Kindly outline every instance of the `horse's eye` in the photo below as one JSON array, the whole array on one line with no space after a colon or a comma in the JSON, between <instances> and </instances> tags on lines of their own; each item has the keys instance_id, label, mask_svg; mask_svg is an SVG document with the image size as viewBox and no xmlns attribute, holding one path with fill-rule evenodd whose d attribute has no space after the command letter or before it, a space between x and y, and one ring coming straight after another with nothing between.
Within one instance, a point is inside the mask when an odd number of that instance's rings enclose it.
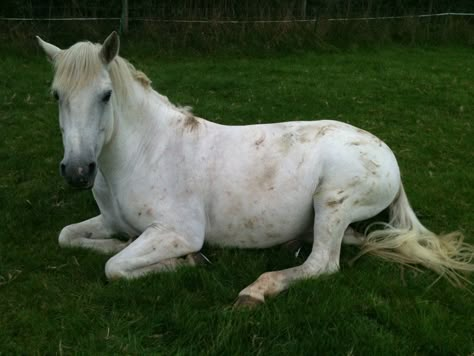
<instances>
[{"instance_id":1,"label":"horse's eye","mask_svg":"<svg viewBox=\"0 0 474 356\"><path fill-rule=\"evenodd\" d=\"M55 89L52 94L55 100L58 101L59 99L59 95L57 91Z\"/></svg>"},{"instance_id":2,"label":"horse's eye","mask_svg":"<svg viewBox=\"0 0 474 356\"><path fill-rule=\"evenodd\" d=\"M102 100L102 102L106 103L109 102L110 99L112 94L112 91L108 91L103 95Z\"/></svg>"}]
</instances>

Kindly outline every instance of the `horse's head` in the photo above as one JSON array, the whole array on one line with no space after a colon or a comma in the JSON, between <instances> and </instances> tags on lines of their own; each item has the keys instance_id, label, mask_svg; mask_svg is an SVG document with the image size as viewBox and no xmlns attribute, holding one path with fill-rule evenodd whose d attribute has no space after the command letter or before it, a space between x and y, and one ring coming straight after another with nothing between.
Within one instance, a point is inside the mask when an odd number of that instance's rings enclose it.
<instances>
[{"instance_id":1,"label":"horse's head","mask_svg":"<svg viewBox=\"0 0 474 356\"><path fill-rule=\"evenodd\" d=\"M115 31L104 42L102 46L86 42L80 42L68 49L63 50L37 37L39 44L55 66L55 74L52 86L52 94L59 104L59 121L63 139L64 151L64 157L60 165L60 173L70 185L79 188L89 188L93 186L97 170L97 161L103 146L111 139L113 128L113 111L111 101L112 93L112 83L108 69L109 65L117 55L119 50L119 37Z\"/></svg>"}]
</instances>

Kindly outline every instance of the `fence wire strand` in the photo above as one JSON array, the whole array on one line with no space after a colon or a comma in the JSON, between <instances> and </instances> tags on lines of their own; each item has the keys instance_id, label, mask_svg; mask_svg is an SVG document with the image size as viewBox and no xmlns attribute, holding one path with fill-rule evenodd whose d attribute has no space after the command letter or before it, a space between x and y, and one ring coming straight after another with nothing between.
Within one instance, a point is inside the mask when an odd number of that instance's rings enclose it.
<instances>
[{"instance_id":1,"label":"fence wire strand","mask_svg":"<svg viewBox=\"0 0 474 356\"><path fill-rule=\"evenodd\" d=\"M313 23L321 21L328 21L335 22L339 21L343 22L352 21L368 21L385 20L398 19L419 18L442 17L450 16L457 17L469 17L474 16L474 13L456 12L446 12L442 13L428 14L393 16L369 17L355 17L333 18L292 19L272 20L223 20L213 19L197 20L146 18L131 17L127 20L134 21L172 23L200 23L223 24L249 24L272 23ZM117 21L122 19L119 17L75 17L53 18L20 18L14 17L10 18L4 17L0 17L0 21L31 21L35 22L46 21Z\"/></svg>"}]
</instances>

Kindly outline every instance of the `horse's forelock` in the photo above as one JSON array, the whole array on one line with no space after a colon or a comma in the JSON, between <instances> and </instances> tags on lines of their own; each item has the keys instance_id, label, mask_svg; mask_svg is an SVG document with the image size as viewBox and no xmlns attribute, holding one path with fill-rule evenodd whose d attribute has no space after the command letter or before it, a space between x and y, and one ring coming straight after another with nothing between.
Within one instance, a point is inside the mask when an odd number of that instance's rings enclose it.
<instances>
[{"instance_id":1,"label":"horse's forelock","mask_svg":"<svg viewBox=\"0 0 474 356\"><path fill-rule=\"evenodd\" d=\"M66 93L70 93L82 88L92 81L102 70L104 65L99 55L101 45L88 42L79 42L68 49L59 53L54 62L55 70L55 76L53 82L53 87ZM137 70L127 61L121 57L117 57L109 64L108 68L114 89L120 95L126 95L130 80L134 80L138 82L145 88L150 87L151 82L147 76L142 72Z\"/></svg>"},{"instance_id":2,"label":"horse's forelock","mask_svg":"<svg viewBox=\"0 0 474 356\"><path fill-rule=\"evenodd\" d=\"M99 57L100 46L89 42L79 42L68 49L59 53L54 62L55 72L55 76L53 82L53 87L58 89L65 93L70 93L83 87L98 75L103 66Z\"/></svg>"}]
</instances>

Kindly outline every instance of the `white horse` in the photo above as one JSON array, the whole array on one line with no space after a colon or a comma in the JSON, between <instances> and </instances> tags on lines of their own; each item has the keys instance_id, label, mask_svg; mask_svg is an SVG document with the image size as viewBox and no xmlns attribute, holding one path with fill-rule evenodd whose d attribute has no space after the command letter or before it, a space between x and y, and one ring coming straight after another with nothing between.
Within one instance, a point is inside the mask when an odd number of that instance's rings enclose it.
<instances>
[{"instance_id":1,"label":"white horse","mask_svg":"<svg viewBox=\"0 0 474 356\"><path fill-rule=\"evenodd\" d=\"M438 236L428 231L418 220L409 204L402 185L395 156L386 144L368 132L337 121L292 122L242 126L223 126L194 116L185 108L178 108L152 89L148 77L119 56L119 38L114 31L101 45L83 41L64 51L38 38L39 43L56 68L51 91L59 103L59 119L64 145L64 158L60 165L62 176L74 187L91 188L101 214L88 220L64 227L59 236L60 246L78 246L115 254L106 264L105 273L109 279L138 277L148 273L172 269L183 264L194 264L193 254L201 250L204 243L245 248L264 248L287 242L312 229L314 238L311 254L302 265L284 270L264 273L252 284L240 292L237 304L253 305L281 292L296 280L336 272L339 267L341 242L362 244L363 252L372 252L405 264L422 264L455 281L459 281L459 271L473 271L473 247L462 242L462 236L455 234ZM388 207L390 212L390 223L365 237L358 236L348 225L372 217ZM129 243L112 237L118 233L130 235Z\"/></svg>"}]
</instances>

